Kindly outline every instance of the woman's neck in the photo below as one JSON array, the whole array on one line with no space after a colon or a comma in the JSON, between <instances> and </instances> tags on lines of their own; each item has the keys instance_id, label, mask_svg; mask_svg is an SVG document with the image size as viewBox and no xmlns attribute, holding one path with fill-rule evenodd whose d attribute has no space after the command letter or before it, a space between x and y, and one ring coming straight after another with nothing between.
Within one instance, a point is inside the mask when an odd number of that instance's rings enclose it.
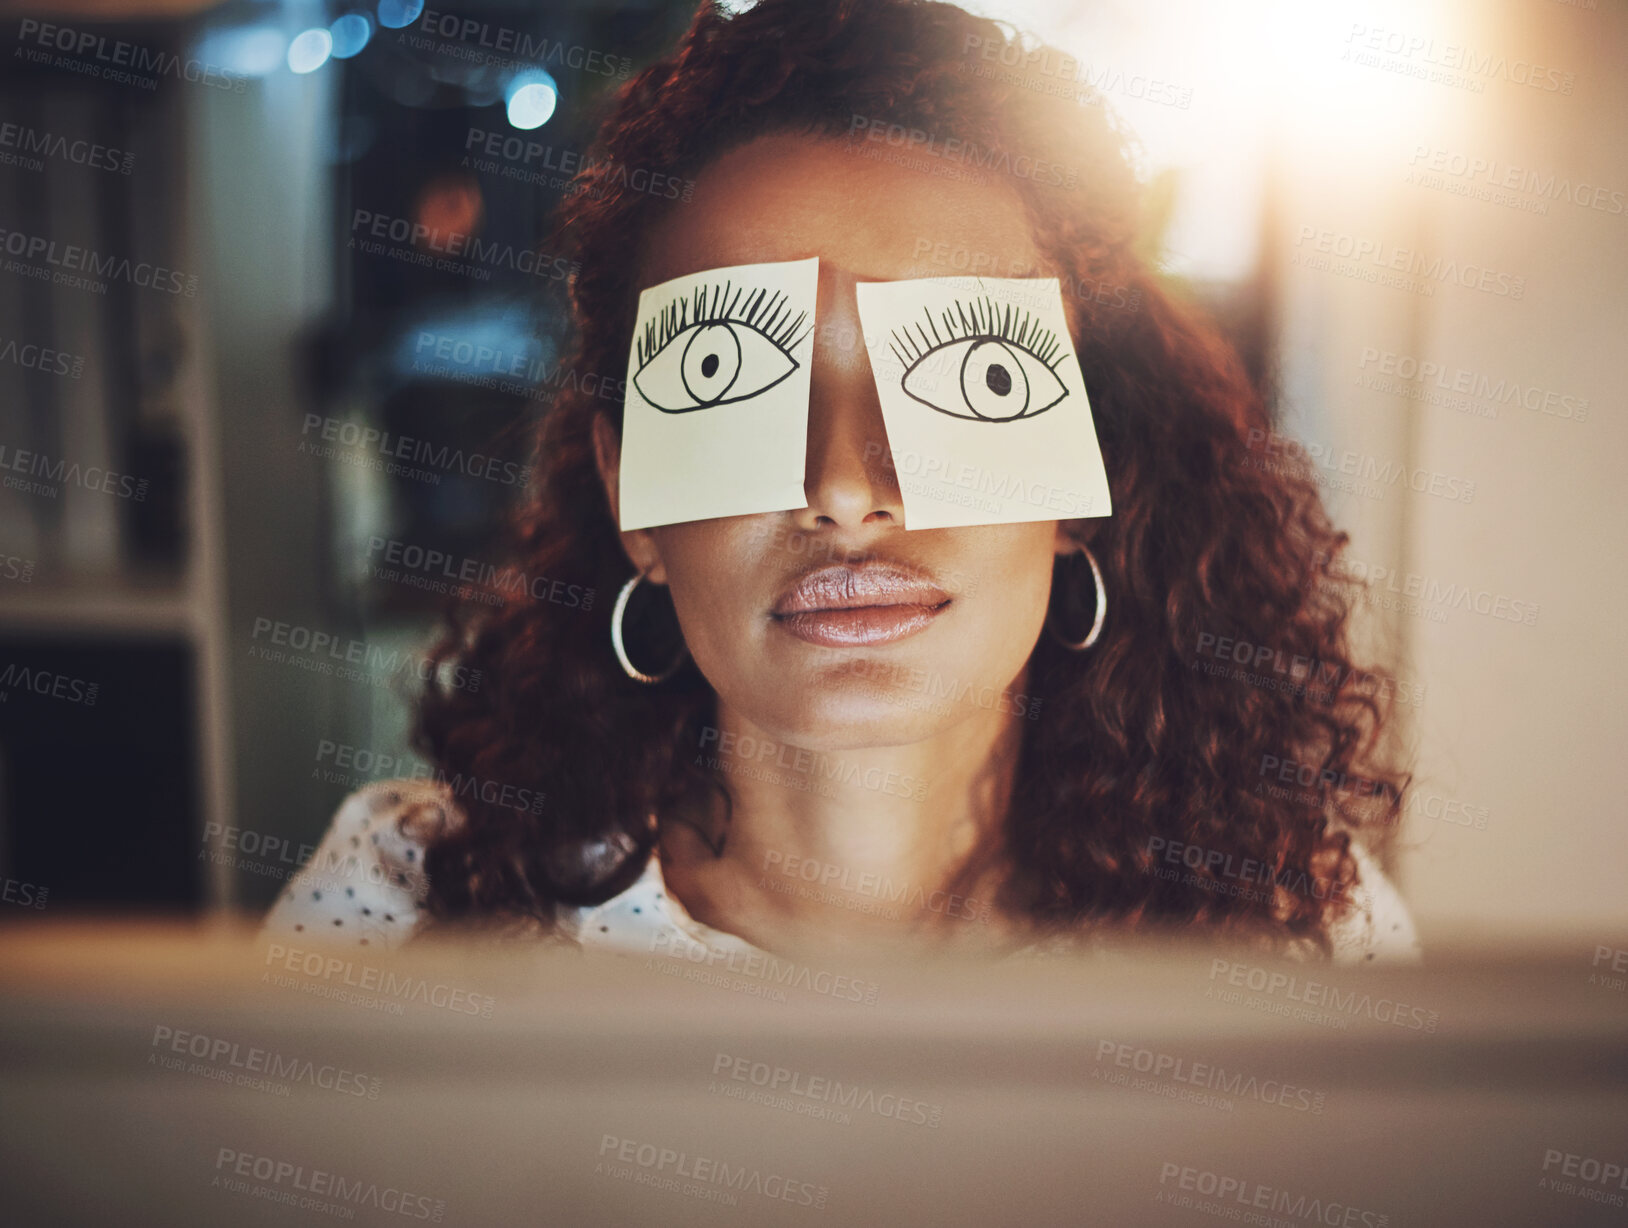
<instances>
[{"instance_id":1,"label":"woman's neck","mask_svg":"<svg viewBox=\"0 0 1628 1228\"><path fill-rule=\"evenodd\" d=\"M1014 926L994 905L1004 874L999 853L1023 735L1021 717L981 709L929 738L905 745L819 751L786 744L752 725L720 701L716 729L707 731L704 755L733 800L727 825L721 799L706 813L662 824L661 857L668 889L695 919L774 953L811 957L868 954L920 942L974 949L996 948L1014 942ZM723 834L721 855L695 829Z\"/></svg>"}]
</instances>

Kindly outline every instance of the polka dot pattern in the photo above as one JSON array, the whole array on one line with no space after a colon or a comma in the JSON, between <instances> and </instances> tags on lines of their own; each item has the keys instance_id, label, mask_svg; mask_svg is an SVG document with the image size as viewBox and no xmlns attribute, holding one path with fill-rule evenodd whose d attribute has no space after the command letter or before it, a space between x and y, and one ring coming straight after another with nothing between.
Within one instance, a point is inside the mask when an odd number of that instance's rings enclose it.
<instances>
[{"instance_id":1,"label":"polka dot pattern","mask_svg":"<svg viewBox=\"0 0 1628 1228\"><path fill-rule=\"evenodd\" d=\"M1331 932L1332 962L1339 964L1382 963L1391 964L1422 963L1422 949L1413 920L1399 893L1368 852L1354 843L1352 849L1357 866L1360 885L1352 895L1357 904Z\"/></svg>"},{"instance_id":2,"label":"polka dot pattern","mask_svg":"<svg viewBox=\"0 0 1628 1228\"><path fill-rule=\"evenodd\" d=\"M589 949L630 956L684 956L694 952L749 956L762 951L739 937L707 926L691 917L680 902L667 893L658 856L652 853L639 879L625 891L596 907L562 909L557 921L562 935Z\"/></svg>"},{"instance_id":3,"label":"polka dot pattern","mask_svg":"<svg viewBox=\"0 0 1628 1228\"><path fill-rule=\"evenodd\" d=\"M389 948L407 941L418 927L427 881L420 866L423 841L453 818L454 812L444 787L428 781L391 781L364 787L343 800L323 840L268 913L264 927L266 933L297 934L314 941Z\"/></svg>"},{"instance_id":4,"label":"polka dot pattern","mask_svg":"<svg viewBox=\"0 0 1628 1228\"><path fill-rule=\"evenodd\" d=\"M391 948L405 943L422 924L426 880L422 867L424 844L460 816L447 788L433 781L403 780L371 785L344 799L316 853L288 885L266 918L262 932L283 937L299 934L304 941ZM624 891L601 905L578 908L562 906L557 915L558 935L586 949L631 956L669 955L682 957L695 951L746 956L763 953L743 939L698 922L666 890L659 859L653 852L638 879ZM1335 964L1416 963L1423 958L1414 923L1398 892L1368 853L1353 844L1361 885L1354 897L1358 902L1331 934L1332 960ZM1045 954L1033 946L1017 954L1031 956Z\"/></svg>"}]
</instances>

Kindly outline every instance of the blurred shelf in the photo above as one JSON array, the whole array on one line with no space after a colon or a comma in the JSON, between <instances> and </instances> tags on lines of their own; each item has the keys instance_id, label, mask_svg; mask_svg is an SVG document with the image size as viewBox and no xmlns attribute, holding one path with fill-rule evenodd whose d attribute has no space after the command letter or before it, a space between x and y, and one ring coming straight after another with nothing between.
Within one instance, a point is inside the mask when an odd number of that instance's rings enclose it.
<instances>
[{"instance_id":1,"label":"blurred shelf","mask_svg":"<svg viewBox=\"0 0 1628 1228\"><path fill-rule=\"evenodd\" d=\"M198 629L201 612L182 577L173 575L149 577L114 577L98 581L42 581L0 588L0 634L21 632L28 635L150 637L191 636Z\"/></svg>"}]
</instances>

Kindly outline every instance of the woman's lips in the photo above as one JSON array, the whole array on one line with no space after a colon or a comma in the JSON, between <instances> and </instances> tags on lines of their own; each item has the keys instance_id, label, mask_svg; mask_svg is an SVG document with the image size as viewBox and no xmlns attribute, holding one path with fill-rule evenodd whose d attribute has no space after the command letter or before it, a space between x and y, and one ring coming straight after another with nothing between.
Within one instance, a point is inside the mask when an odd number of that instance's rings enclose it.
<instances>
[{"instance_id":1,"label":"woman's lips","mask_svg":"<svg viewBox=\"0 0 1628 1228\"><path fill-rule=\"evenodd\" d=\"M779 596L770 615L782 629L807 642L828 647L864 646L891 642L921 632L949 605L951 599L946 592L919 573L887 563L824 566L804 576Z\"/></svg>"}]
</instances>

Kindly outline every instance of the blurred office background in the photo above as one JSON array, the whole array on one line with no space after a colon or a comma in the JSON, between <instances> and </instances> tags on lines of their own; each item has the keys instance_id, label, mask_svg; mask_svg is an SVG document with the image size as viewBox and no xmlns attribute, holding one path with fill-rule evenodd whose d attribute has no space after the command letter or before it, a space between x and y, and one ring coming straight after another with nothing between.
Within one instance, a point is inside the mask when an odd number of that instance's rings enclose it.
<instances>
[{"instance_id":1,"label":"blurred office background","mask_svg":"<svg viewBox=\"0 0 1628 1228\"><path fill-rule=\"evenodd\" d=\"M513 480L564 340L560 278L513 260L443 266L390 228L415 225L531 250L609 91L672 43L691 15L687 0L450 3L427 11L420 0L74 0L11 10L0 31L0 229L23 266L35 236L133 262L91 288L50 284L15 266L0 275L0 465L23 483L0 487L0 667L17 667L0 702L0 876L48 888L51 909L258 910L281 884L267 841L313 842L348 789L402 768L412 670L387 668L360 682L268 658L281 638L322 635L409 658L433 628L442 598L391 575L380 541L495 564L488 532L521 487ZM1418 793L1391 866L1430 941L1612 933L1619 924L1628 832L1612 769L1628 724L1620 698L1620 465L1628 452L1619 386L1628 259L1628 12L1611 0L1318 4L1271 0L978 0L968 5L1058 44L1141 140L1167 274L1214 312L1276 402L1282 431L1324 458L1330 508L1352 535L1352 566L1380 578L1365 630L1421 699L1401 709ZM119 44L141 49L154 87L109 73ZM442 459L450 448L500 461L479 471ZM388 447L407 447L411 475L382 472ZM1050 61L1016 68L1042 87L1059 79Z\"/></svg>"}]
</instances>

